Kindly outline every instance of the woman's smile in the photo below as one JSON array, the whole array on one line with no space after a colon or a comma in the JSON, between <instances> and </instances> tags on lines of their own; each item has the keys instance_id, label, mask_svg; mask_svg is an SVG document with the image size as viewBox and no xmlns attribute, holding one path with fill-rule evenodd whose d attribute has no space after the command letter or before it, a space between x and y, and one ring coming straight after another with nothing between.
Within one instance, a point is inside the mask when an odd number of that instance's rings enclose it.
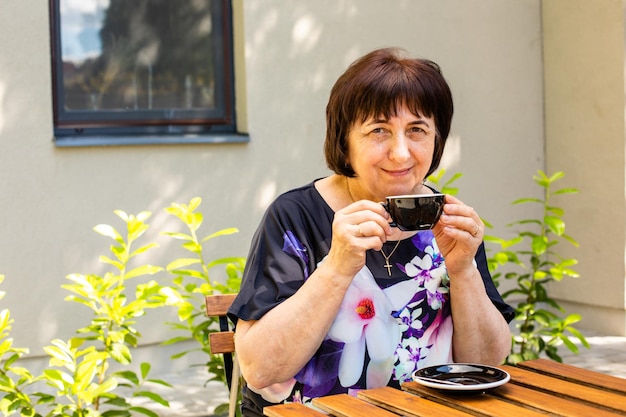
<instances>
[{"instance_id":1,"label":"woman's smile","mask_svg":"<svg viewBox=\"0 0 626 417\"><path fill-rule=\"evenodd\" d=\"M383 171L390 175L400 177L409 174L412 168L407 168L403 169L395 169L391 170L387 169L383 169Z\"/></svg>"}]
</instances>

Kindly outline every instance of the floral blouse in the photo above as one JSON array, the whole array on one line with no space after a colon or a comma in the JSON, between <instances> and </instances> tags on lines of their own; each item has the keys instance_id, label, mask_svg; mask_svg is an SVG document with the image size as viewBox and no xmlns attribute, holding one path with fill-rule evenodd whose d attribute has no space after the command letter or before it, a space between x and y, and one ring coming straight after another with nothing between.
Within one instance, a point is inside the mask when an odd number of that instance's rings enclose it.
<instances>
[{"instance_id":1,"label":"floral blouse","mask_svg":"<svg viewBox=\"0 0 626 417\"><path fill-rule=\"evenodd\" d=\"M339 311L322 345L304 368L289 381L258 390L249 386L244 388L242 407L245 415L262 415L263 406L292 401L307 402L316 397L340 393L354 393L358 390L388 385L395 386L410 379L414 371L426 366L452 362L452 319L449 300L448 277L444 261L431 230L419 232L411 238L400 241L395 251L396 242L386 242L382 251L390 255L391 275L385 266L386 261L379 251L371 250L367 252L366 265L355 277L347 291ZM314 187L314 182L280 195L268 209L253 239L240 291L229 312L231 319L258 320L268 311L295 293L328 254L331 241L331 227L334 213ZM484 245L480 245L475 259L490 299L509 322L513 317L513 310L502 299L495 287L487 268Z\"/></svg>"}]
</instances>

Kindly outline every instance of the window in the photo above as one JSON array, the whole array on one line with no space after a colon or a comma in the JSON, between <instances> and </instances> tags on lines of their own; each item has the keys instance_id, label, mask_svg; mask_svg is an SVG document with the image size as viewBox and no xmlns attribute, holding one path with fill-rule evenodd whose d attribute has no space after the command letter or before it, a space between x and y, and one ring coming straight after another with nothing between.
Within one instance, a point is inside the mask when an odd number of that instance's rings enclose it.
<instances>
[{"instance_id":1,"label":"window","mask_svg":"<svg viewBox=\"0 0 626 417\"><path fill-rule=\"evenodd\" d=\"M55 138L58 146L98 144L215 141L244 141L245 136L236 134L234 96L231 0L50 0Z\"/></svg>"}]
</instances>

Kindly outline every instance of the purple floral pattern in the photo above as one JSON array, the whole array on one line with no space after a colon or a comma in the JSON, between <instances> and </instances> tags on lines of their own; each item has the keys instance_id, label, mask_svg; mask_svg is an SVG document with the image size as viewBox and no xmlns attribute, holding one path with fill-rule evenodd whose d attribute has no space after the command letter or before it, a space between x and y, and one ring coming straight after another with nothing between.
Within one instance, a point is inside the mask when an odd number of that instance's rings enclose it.
<instances>
[{"instance_id":1,"label":"purple floral pattern","mask_svg":"<svg viewBox=\"0 0 626 417\"><path fill-rule=\"evenodd\" d=\"M309 276L308 263L309 265L309 257L305 247L298 239L292 231L287 231L283 237L284 242L283 245L283 251L300 259L302 262L304 270L304 276L307 277Z\"/></svg>"},{"instance_id":2,"label":"purple floral pattern","mask_svg":"<svg viewBox=\"0 0 626 417\"><path fill-rule=\"evenodd\" d=\"M277 402L276 394L281 393L282 401L308 402L311 398L338 393L354 393L360 389L384 386L393 381L400 383L411 379L412 373L419 368L433 364L451 362L452 321L449 306L449 282L443 258L430 231L416 233L411 241L416 248L417 255L403 263L396 264L406 274L407 279L383 289L377 283L369 269L365 267L355 276L345 296L339 312L318 352L304 368L290 381L258 391L265 398ZM309 259L305 248L292 232L287 232L284 236L283 251L301 259L305 267L305 277L309 275L307 266Z\"/></svg>"}]
</instances>

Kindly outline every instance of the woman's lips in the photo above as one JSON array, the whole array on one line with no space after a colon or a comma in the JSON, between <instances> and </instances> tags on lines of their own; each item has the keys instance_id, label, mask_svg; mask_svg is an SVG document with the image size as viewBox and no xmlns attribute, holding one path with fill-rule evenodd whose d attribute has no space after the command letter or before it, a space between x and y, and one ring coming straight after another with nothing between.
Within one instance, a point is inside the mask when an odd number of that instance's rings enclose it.
<instances>
[{"instance_id":1,"label":"woman's lips","mask_svg":"<svg viewBox=\"0 0 626 417\"><path fill-rule=\"evenodd\" d=\"M395 176L402 176L407 175L410 171L412 169L408 168L405 168L407 169L393 170L382 170L385 172L390 175Z\"/></svg>"}]
</instances>

